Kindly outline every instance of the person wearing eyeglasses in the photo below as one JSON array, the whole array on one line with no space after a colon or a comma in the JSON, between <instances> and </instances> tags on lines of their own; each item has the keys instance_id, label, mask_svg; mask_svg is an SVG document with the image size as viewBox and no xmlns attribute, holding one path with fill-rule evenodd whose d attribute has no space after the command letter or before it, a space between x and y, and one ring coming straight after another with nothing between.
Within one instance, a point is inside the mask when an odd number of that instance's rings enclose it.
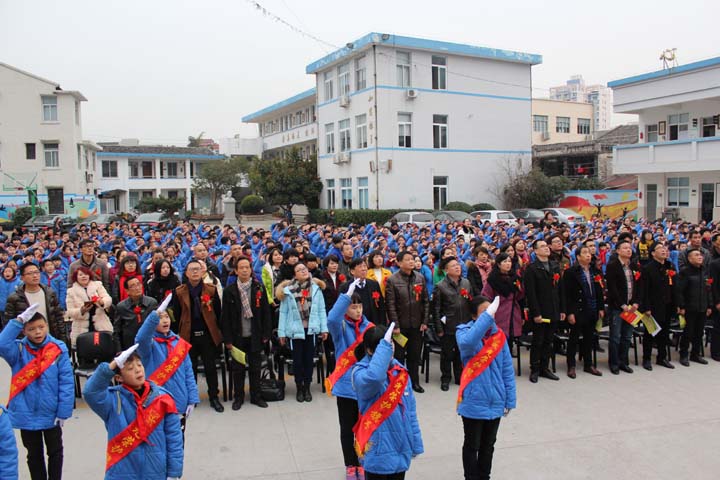
<instances>
[{"instance_id":1,"label":"person wearing eyeglasses","mask_svg":"<svg viewBox=\"0 0 720 480\"><path fill-rule=\"evenodd\" d=\"M24 263L19 270L22 283L7 299L4 318L9 319L14 319L31 305L37 303L39 312L47 319L51 335L57 339L67 343L68 338L63 315L56 292L51 288L41 284L41 270L35 263Z\"/></svg>"}]
</instances>

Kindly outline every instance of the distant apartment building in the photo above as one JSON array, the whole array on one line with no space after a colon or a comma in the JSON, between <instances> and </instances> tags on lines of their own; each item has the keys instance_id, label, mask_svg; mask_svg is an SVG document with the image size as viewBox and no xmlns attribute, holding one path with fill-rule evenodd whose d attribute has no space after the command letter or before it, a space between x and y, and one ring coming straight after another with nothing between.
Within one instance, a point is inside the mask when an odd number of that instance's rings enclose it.
<instances>
[{"instance_id":1,"label":"distant apartment building","mask_svg":"<svg viewBox=\"0 0 720 480\"><path fill-rule=\"evenodd\" d=\"M262 158L271 158L281 155L293 149L298 149L303 158L309 158L317 153L318 127L316 116L316 89L312 88L242 118L242 122L258 124L261 145L260 152Z\"/></svg>"},{"instance_id":2,"label":"distant apartment building","mask_svg":"<svg viewBox=\"0 0 720 480\"><path fill-rule=\"evenodd\" d=\"M202 166L210 162L222 160L224 156L217 154L208 148L193 147L143 146L135 139L126 139L117 144L103 144L103 151L98 154L99 169L101 213L131 212L144 197L185 198L185 208L203 211L210 209L210 196L197 194L191 190L194 179Z\"/></svg>"},{"instance_id":3,"label":"distant apartment building","mask_svg":"<svg viewBox=\"0 0 720 480\"><path fill-rule=\"evenodd\" d=\"M0 177L2 188L0 195L0 222L10 220L15 209L29 204L29 195L37 195L36 202L48 213L84 217L96 212L96 180L94 176L98 146L82 137L82 103L88 100L78 91L61 89L60 84L0 62Z\"/></svg>"},{"instance_id":4,"label":"distant apartment building","mask_svg":"<svg viewBox=\"0 0 720 480\"><path fill-rule=\"evenodd\" d=\"M581 141L588 140L595 130L592 122L593 108L591 104L556 100L532 98L532 144L536 145Z\"/></svg>"},{"instance_id":5,"label":"distant apartment building","mask_svg":"<svg viewBox=\"0 0 720 480\"><path fill-rule=\"evenodd\" d=\"M591 104L593 109L593 131L599 131L611 129L612 121L612 90L604 85L586 85L582 75L573 75L564 85L550 88L550 99L572 102L587 103Z\"/></svg>"}]
</instances>

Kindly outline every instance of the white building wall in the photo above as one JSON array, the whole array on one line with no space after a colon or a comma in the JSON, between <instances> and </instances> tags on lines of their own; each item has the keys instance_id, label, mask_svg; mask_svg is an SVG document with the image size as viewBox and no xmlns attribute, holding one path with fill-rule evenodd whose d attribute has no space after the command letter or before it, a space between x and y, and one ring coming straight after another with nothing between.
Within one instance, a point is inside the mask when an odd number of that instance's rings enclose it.
<instances>
[{"instance_id":1,"label":"white building wall","mask_svg":"<svg viewBox=\"0 0 720 480\"><path fill-rule=\"evenodd\" d=\"M237 155L258 156L262 154L262 137L244 138L237 136L236 137L226 138L221 138L217 141L220 147L218 152L222 155L229 156Z\"/></svg>"},{"instance_id":2,"label":"white building wall","mask_svg":"<svg viewBox=\"0 0 720 480\"><path fill-rule=\"evenodd\" d=\"M353 182L353 206L358 205L357 177L369 177L370 208L433 208L433 176L448 176L448 201L483 202L498 203L493 193L500 174L501 164L509 160L516 164L519 157L522 168L529 168L531 136L530 65L434 53L447 57L447 90L431 90L431 52L411 51L411 87L418 89L418 98L408 99L404 88L397 87L395 49L377 46L378 86L377 95L373 88L373 49L366 53L368 90L355 94L355 85L351 81L351 99L349 108L340 107L337 98L329 102L324 99L323 70L317 73L319 146L318 172L325 186L328 179L335 179L336 207L341 205L340 178L351 178ZM350 118L352 150L351 162L338 165L333 163L333 155L327 154L325 124L332 123L335 129L335 150L339 151L338 121ZM448 115L448 149L433 149L433 114ZM412 149L398 147L397 112L412 113ZM365 113L368 118L368 150L357 151L355 116ZM370 169L377 159L381 167L378 175ZM321 205L327 207L327 192L323 191ZM335 87L337 93L337 67L333 66ZM376 100L378 117L376 129L374 114ZM377 151L373 140L376 131L378 136ZM352 73L354 56L349 58Z\"/></svg>"}]
</instances>

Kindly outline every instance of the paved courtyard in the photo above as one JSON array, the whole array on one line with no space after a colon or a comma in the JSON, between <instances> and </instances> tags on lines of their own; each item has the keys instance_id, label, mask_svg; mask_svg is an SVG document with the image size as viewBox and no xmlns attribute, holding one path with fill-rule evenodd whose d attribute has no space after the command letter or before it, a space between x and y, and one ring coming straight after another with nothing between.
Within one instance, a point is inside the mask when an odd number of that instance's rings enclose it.
<instances>
[{"instance_id":1,"label":"paved courtyard","mask_svg":"<svg viewBox=\"0 0 720 480\"><path fill-rule=\"evenodd\" d=\"M604 377L596 378L579 371L577 380L566 378L564 362L558 362L559 383L541 379L537 385L530 384L526 377L518 378L518 408L502 421L495 453L493 479L717 479L720 469L720 364L679 366L674 371L656 367L652 373L635 367L635 374L614 376L601 364ZM294 384L289 382L286 401L271 404L264 410L247 403L236 413L227 402L225 414L217 414L208 407L206 395L188 423L184 479L229 479L322 480L344 478L336 412L335 401L320 393L318 384L313 386L314 402L299 404L294 400ZM440 391L438 357L432 356L431 379L424 394L418 396L418 413L426 451L413 462L408 479L462 479L461 455L462 425L454 410L457 387L451 386L450 392ZM102 479L106 435L102 423L82 401L78 401L74 416L65 426L65 477L72 479ZM0 398L7 398L10 372L4 361L0 370ZM21 479L29 479L22 447L18 436ZM523 366L527 365L527 355L524 351Z\"/></svg>"}]
</instances>

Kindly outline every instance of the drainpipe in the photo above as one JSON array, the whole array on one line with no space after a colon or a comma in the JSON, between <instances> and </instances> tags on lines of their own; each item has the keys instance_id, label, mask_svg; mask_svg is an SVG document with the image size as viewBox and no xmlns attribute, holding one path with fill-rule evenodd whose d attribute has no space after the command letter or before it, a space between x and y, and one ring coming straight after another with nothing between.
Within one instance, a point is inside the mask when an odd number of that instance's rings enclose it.
<instances>
[{"instance_id":1,"label":"drainpipe","mask_svg":"<svg viewBox=\"0 0 720 480\"><path fill-rule=\"evenodd\" d=\"M375 126L374 130L375 146L375 165L376 187L376 210L379 210L379 180L380 176L379 163L378 129L378 99L377 76L377 68L376 45L373 45L373 53L374 73L373 77L374 85L374 112Z\"/></svg>"}]
</instances>

